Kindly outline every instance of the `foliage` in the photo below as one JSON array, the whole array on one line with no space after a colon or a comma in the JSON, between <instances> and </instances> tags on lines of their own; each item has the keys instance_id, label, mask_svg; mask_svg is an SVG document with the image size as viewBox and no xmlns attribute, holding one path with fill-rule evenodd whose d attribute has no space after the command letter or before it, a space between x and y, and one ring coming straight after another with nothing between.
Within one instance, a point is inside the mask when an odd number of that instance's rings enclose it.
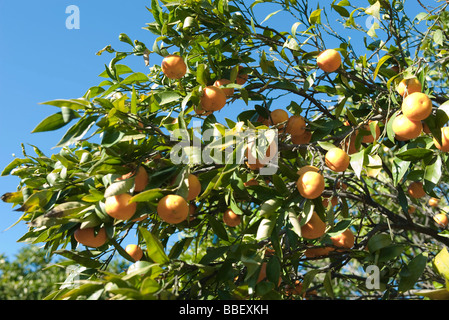
<instances>
[{"instance_id":1,"label":"foliage","mask_svg":"<svg viewBox=\"0 0 449 320\"><path fill-rule=\"evenodd\" d=\"M379 298L386 299L423 297L422 290L444 286L447 273L435 268L432 262L449 242L448 233L431 220L436 211L447 212L448 155L435 148L433 138L441 139L441 128L447 124L447 98L448 26L447 3L434 1L415 17L408 17L406 9L410 1L369 1L364 8L356 1L334 1L314 7L306 0L261 1L191 0L180 1L152 0L148 10L154 19L144 27L158 37L152 45L132 40L124 33L119 36L126 49L121 50L107 46L97 54L112 54L113 58L100 76L103 80L78 99L59 99L42 103L58 108L58 112L40 122L33 132L51 131L71 125L57 145L59 152L48 157L33 145L35 156L23 149L23 158L16 158L3 170L2 175L15 175L21 180L17 191L6 194L1 199L14 205L30 229L19 241L44 244L47 252L65 257L65 265L83 266L91 276L76 288L62 288L47 297L55 299L97 298L126 299L299 299L304 295L291 295L287 289L300 279L307 298L324 299ZM191 140L211 127L229 138L252 129L267 129L258 116L266 117L277 106L284 106L290 114L303 116L312 135L310 144L294 145L289 134L279 131L279 157L275 175L263 175L240 163L206 163L191 157L188 163L174 163L172 150L179 150L178 138L169 135L177 129L186 129ZM394 88L399 81L416 75L434 104L433 113L425 121L431 132L409 141L396 140L391 123L400 111L401 98ZM160 198L173 193L185 196L188 186L185 178L190 173L197 175L202 185L201 195L194 201L197 207L195 218L171 226L159 219L155 209ZM151 181L144 192L132 193L138 209L133 218L126 221L113 220L104 211L104 197L133 191L132 179L117 181L129 164L145 167ZM372 120L380 121L381 136L372 143L362 143L360 134L354 143L358 151L351 155L350 169L342 173L331 172L324 164L324 153L328 148L348 142L354 132ZM223 78L235 81L239 73L250 75L245 85L230 84L236 90L223 111L204 116L195 113L203 88ZM322 196L338 196L339 206L323 206L321 197L312 200L303 198L296 188L297 170L308 163L317 166L324 172L327 187ZM144 260L132 264L125 272L105 271L115 254L130 260L121 243L131 233L137 233L140 245L146 248ZM357 240L351 250L335 250L324 258L308 258L303 254L308 247L330 244L330 237L350 228ZM109 242L97 249L84 248L74 240L73 232L80 227L106 227ZM190 70L181 80L171 80L163 75L158 58L175 53L182 55ZM301 227L315 210L328 226L326 234L317 241L301 238ZM334 46L342 56L343 66L334 73L323 73L316 66L317 54ZM380 268L380 288L367 288L365 271L370 264ZM222 213L229 208L242 216L242 224L232 229L221 222ZM412 181L423 181L426 197L416 200L407 195L407 186ZM202 151L207 146L222 150L229 146L225 140L203 136L200 142ZM127 58L142 59L150 72L135 72L122 62ZM291 24L284 31L269 24L275 14ZM425 200L432 196L441 198L439 208L428 207ZM264 261L267 267L267 281L256 282ZM252 177L260 183L255 186L243 186ZM225 110L236 117L220 119ZM416 208L415 214L408 213L409 204ZM180 149L188 154L191 146ZM367 27L368 18L375 22Z\"/></svg>"}]
</instances>

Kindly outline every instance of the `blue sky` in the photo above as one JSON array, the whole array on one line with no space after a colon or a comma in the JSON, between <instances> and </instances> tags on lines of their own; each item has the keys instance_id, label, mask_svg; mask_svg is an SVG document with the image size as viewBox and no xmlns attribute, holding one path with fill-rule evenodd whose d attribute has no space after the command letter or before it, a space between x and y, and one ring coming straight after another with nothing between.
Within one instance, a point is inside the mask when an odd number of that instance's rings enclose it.
<instances>
[{"instance_id":1,"label":"blue sky","mask_svg":"<svg viewBox=\"0 0 449 320\"><path fill-rule=\"evenodd\" d=\"M155 37L149 32L141 28L154 19L144 6L150 6L150 0L135 0L127 2L114 0L76 0L68 1L54 0L21 2L0 0L0 91L2 116L0 122L0 171L13 159L13 154L21 157L21 143L36 145L49 156L57 150L52 150L67 128L48 133L30 133L41 120L57 111L55 107L39 105L40 102L61 98L76 98L82 96L88 88L101 82L102 78L96 77L102 72L113 56L106 53L101 56L94 54L110 43L114 48L129 50L129 45L119 42L118 37L119 33L126 33L132 39L138 39L151 48ZM20 217L19 213L13 211L10 204L0 202L0 253L13 256L23 244L15 242L27 231L23 222L6 231ZM66 20L69 16L65 9L70 5L76 5L80 11L80 29L66 29ZM15 190L19 181L17 177L0 177L0 195ZM124 63L128 65L136 72L147 72L142 59L136 58L127 58ZM275 15L266 24L278 27L280 22L285 23L282 15ZM282 29L290 32L291 23ZM262 13L261 20L265 17Z\"/></svg>"}]
</instances>

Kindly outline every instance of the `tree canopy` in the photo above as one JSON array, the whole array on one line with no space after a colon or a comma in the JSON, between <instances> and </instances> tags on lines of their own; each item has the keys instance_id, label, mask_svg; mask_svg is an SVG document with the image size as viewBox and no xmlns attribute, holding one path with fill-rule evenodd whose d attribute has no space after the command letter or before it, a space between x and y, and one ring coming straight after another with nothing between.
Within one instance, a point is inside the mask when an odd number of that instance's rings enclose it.
<instances>
[{"instance_id":1,"label":"tree canopy","mask_svg":"<svg viewBox=\"0 0 449 320\"><path fill-rule=\"evenodd\" d=\"M255 1L235 0L151 0L147 8L151 21L144 27L156 37L152 44L120 33L123 48L107 46L96 54L112 56L97 85L87 89L82 98L59 98L41 103L58 111L37 124L33 133L68 128L57 144L58 152L47 156L37 146L23 147L23 157L14 159L1 173L19 177L18 189L2 196L3 201L11 203L29 229L18 241L43 244L48 254L61 256L74 275L84 274L78 286L57 288L46 299L108 298L119 299L448 299L449 259L446 247L449 243L447 226L449 149L447 75L449 18L446 1L369 0L362 7L359 1L343 0L323 3L301 0ZM128 270L112 272L107 267L116 255L130 261ZM143 250L138 259L124 244L131 233L137 235L137 246ZM129 59L140 59L143 69L134 71L124 63ZM185 63L185 71L172 76L165 70L174 64L178 73ZM419 6L418 14L410 16L408 6ZM312 195L311 185L322 183L322 189ZM95 245L83 243L84 238L95 239ZM181 215L180 222L166 218Z\"/></svg>"}]
</instances>

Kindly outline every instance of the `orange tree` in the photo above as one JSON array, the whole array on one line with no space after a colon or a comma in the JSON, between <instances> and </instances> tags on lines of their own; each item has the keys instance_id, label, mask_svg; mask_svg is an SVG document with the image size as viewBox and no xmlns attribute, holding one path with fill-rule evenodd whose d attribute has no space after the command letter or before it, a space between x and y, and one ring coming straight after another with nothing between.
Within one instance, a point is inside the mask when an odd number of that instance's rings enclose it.
<instances>
[{"instance_id":1,"label":"orange tree","mask_svg":"<svg viewBox=\"0 0 449 320\"><path fill-rule=\"evenodd\" d=\"M447 3L422 0L413 16L407 11L408 2L396 0L367 1L362 7L359 1L334 1L317 6L303 0L261 1L192 0L186 1L152 0L148 9L154 19L144 27L156 36L154 43L147 43L119 34L125 49L106 47L97 53L113 55L98 85L88 89L82 98L43 102L59 110L39 123L33 132L49 131L71 125L57 145L59 152L47 157L35 146L35 156L23 151L23 157L14 159L1 173L21 179L17 190L3 195L1 200L12 203L30 229L18 240L43 244L48 253L63 256L65 266L80 265L78 286L60 288L47 298L52 299L83 298L140 299L255 299L448 298L447 207L448 149L445 127L448 121L447 97L448 27ZM108 265L115 255L130 261L128 271L119 274L108 271ZM137 72L122 63L127 59L142 59L142 70ZM125 251L126 236L136 234L139 242ZM403 99L420 91L419 99L409 99L404 108ZM428 198L439 198L437 206L428 206Z\"/></svg>"}]
</instances>

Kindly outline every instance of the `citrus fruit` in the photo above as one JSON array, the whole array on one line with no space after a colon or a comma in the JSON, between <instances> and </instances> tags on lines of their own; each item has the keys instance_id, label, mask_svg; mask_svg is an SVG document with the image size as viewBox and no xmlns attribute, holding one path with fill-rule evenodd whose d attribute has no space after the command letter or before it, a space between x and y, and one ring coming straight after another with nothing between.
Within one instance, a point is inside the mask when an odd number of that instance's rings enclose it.
<instances>
[{"instance_id":1,"label":"citrus fruit","mask_svg":"<svg viewBox=\"0 0 449 320\"><path fill-rule=\"evenodd\" d=\"M350 162L350 158L348 154L343 150L340 148L336 147L329 149L326 153L325 158L325 162L327 166L330 169L335 172L342 172L346 170L349 166Z\"/></svg>"},{"instance_id":2,"label":"citrus fruit","mask_svg":"<svg viewBox=\"0 0 449 320\"><path fill-rule=\"evenodd\" d=\"M283 122L285 122L289 120L289 118L288 114L285 110L281 109L276 109L270 112L270 118L272 125L277 125Z\"/></svg>"},{"instance_id":3,"label":"citrus fruit","mask_svg":"<svg viewBox=\"0 0 449 320\"><path fill-rule=\"evenodd\" d=\"M393 121L392 126L392 130L394 131L396 139L401 140L408 140L416 138L421 134L423 128L421 121L414 121L407 118L404 114L399 114Z\"/></svg>"},{"instance_id":4,"label":"citrus fruit","mask_svg":"<svg viewBox=\"0 0 449 320\"><path fill-rule=\"evenodd\" d=\"M375 131L375 137L373 136L371 132L370 123L372 123L372 121L369 121L369 123L362 126L362 129L368 132L368 134L363 136L362 141L362 143L372 143L379 138L380 134L380 128L377 121L375 121L374 129Z\"/></svg>"},{"instance_id":5,"label":"citrus fruit","mask_svg":"<svg viewBox=\"0 0 449 320\"><path fill-rule=\"evenodd\" d=\"M137 171L138 172L130 172L121 176L118 180L123 180L128 179L132 177L134 177L134 191L136 192L140 192L144 190L148 184L149 180L149 177L147 172L144 167L140 166L139 167Z\"/></svg>"},{"instance_id":6,"label":"citrus fruit","mask_svg":"<svg viewBox=\"0 0 449 320\"><path fill-rule=\"evenodd\" d=\"M441 214L436 214L433 218L434 220L439 226L444 228L447 227L448 223L448 218L446 214L440 213Z\"/></svg>"},{"instance_id":7,"label":"citrus fruit","mask_svg":"<svg viewBox=\"0 0 449 320\"><path fill-rule=\"evenodd\" d=\"M158 203L157 208L157 212L160 218L164 221L170 224L177 224L183 221L188 217L189 213L189 205L183 197L174 194L170 194L163 197Z\"/></svg>"},{"instance_id":8,"label":"citrus fruit","mask_svg":"<svg viewBox=\"0 0 449 320\"><path fill-rule=\"evenodd\" d=\"M296 185L299 192L304 198L310 199L314 199L320 196L324 190L325 184L324 178L319 172L308 171L301 175L297 181Z\"/></svg>"},{"instance_id":9,"label":"citrus fruit","mask_svg":"<svg viewBox=\"0 0 449 320\"><path fill-rule=\"evenodd\" d=\"M445 127L441 128L441 145L435 137L433 137L433 141L436 148L444 152L449 152L449 127Z\"/></svg>"},{"instance_id":10,"label":"citrus fruit","mask_svg":"<svg viewBox=\"0 0 449 320\"><path fill-rule=\"evenodd\" d=\"M224 212L223 217L223 221L226 225L230 227L234 227L238 226L241 222L241 220L240 216L235 213L230 209L228 209Z\"/></svg>"},{"instance_id":11,"label":"citrus fruit","mask_svg":"<svg viewBox=\"0 0 449 320\"><path fill-rule=\"evenodd\" d=\"M183 59L183 58L178 55L169 55L163 58L161 65L161 68L164 74L170 79L179 79L183 77L186 73L187 69L187 67Z\"/></svg>"},{"instance_id":12,"label":"citrus fruit","mask_svg":"<svg viewBox=\"0 0 449 320\"><path fill-rule=\"evenodd\" d=\"M339 234L335 236L331 237L332 242L334 246L340 247L348 249L352 248L354 246L355 238L353 233L350 229L346 229L346 230Z\"/></svg>"},{"instance_id":13,"label":"citrus fruit","mask_svg":"<svg viewBox=\"0 0 449 320\"><path fill-rule=\"evenodd\" d=\"M429 97L425 94L420 92L415 92L410 94L403 100L401 108L403 114L409 119L415 121L420 121L425 119L431 114L432 110L432 102Z\"/></svg>"},{"instance_id":14,"label":"citrus fruit","mask_svg":"<svg viewBox=\"0 0 449 320\"><path fill-rule=\"evenodd\" d=\"M411 197L416 199L424 197L426 194L426 192L424 191L422 182L415 181L411 183L410 184L407 191L408 191L408 193Z\"/></svg>"},{"instance_id":15,"label":"citrus fruit","mask_svg":"<svg viewBox=\"0 0 449 320\"><path fill-rule=\"evenodd\" d=\"M143 256L143 252L141 248L137 245L133 244L130 244L125 247L125 251L135 260L133 261L138 261L142 259Z\"/></svg>"},{"instance_id":16,"label":"citrus fruit","mask_svg":"<svg viewBox=\"0 0 449 320\"><path fill-rule=\"evenodd\" d=\"M200 194L201 190L201 184L199 180L196 175L190 174L189 173L188 180L188 190L187 201L193 200Z\"/></svg>"},{"instance_id":17,"label":"citrus fruit","mask_svg":"<svg viewBox=\"0 0 449 320\"><path fill-rule=\"evenodd\" d=\"M300 176L306 172L310 171L319 172L319 168L315 166L311 165L306 165L302 167L297 171L298 176Z\"/></svg>"},{"instance_id":18,"label":"citrus fruit","mask_svg":"<svg viewBox=\"0 0 449 320\"><path fill-rule=\"evenodd\" d=\"M307 144L311 141L312 133L311 131L307 130L305 130L303 134L299 135L291 135L291 140L293 144L300 145Z\"/></svg>"},{"instance_id":19,"label":"citrus fruit","mask_svg":"<svg viewBox=\"0 0 449 320\"><path fill-rule=\"evenodd\" d=\"M221 88L214 86L208 86L204 88L200 99L201 109L207 111L219 111L225 106L227 98L225 92Z\"/></svg>"},{"instance_id":20,"label":"citrus fruit","mask_svg":"<svg viewBox=\"0 0 449 320\"><path fill-rule=\"evenodd\" d=\"M227 79L219 79L215 81L213 85L222 89L226 96L229 97L233 96L234 92L234 88L221 88L223 86L225 86L231 83L231 81Z\"/></svg>"},{"instance_id":21,"label":"citrus fruit","mask_svg":"<svg viewBox=\"0 0 449 320\"><path fill-rule=\"evenodd\" d=\"M129 201L133 196L127 193L123 193L118 195L107 197L105 201L105 212L113 218L120 220L127 220L131 218L135 214L137 207L137 203L133 202L134 203L129 203Z\"/></svg>"},{"instance_id":22,"label":"citrus fruit","mask_svg":"<svg viewBox=\"0 0 449 320\"><path fill-rule=\"evenodd\" d=\"M406 96L415 92L421 92L422 88L421 84L417 78L411 78L409 79L403 79L399 84L396 89L399 94L403 97L407 97Z\"/></svg>"},{"instance_id":23,"label":"citrus fruit","mask_svg":"<svg viewBox=\"0 0 449 320\"><path fill-rule=\"evenodd\" d=\"M239 71L237 75L236 82L236 83L240 85L244 85L248 79L248 74L243 73L240 71L244 68L241 66L239 66Z\"/></svg>"},{"instance_id":24,"label":"citrus fruit","mask_svg":"<svg viewBox=\"0 0 449 320\"><path fill-rule=\"evenodd\" d=\"M434 207L438 207L439 201L439 199L432 197L428 200L428 205Z\"/></svg>"},{"instance_id":25,"label":"citrus fruit","mask_svg":"<svg viewBox=\"0 0 449 320\"><path fill-rule=\"evenodd\" d=\"M306 129L306 123L303 117L295 115L293 115L288 119L285 131L293 136L299 136L304 134Z\"/></svg>"},{"instance_id":26,"label":"citrus fruit","mask_svg":"<svg viewBox=\"0 0 449 320\"><path fill-rule=\"evenodd\" d=\"M105 228L100 228L96 234L95 229L96 228L90 227L92 228L77 229L74 233L74 237L77 242L82 244L88 247L92 247L95 248L100 247L106 243L108 239L107 240L107 236Z\"/></svg>"},{"instance_id":27,"label":"citrus fruit","mask_svg":"<svg viewBox=\"0 0 449 320\"><path fill-rule=\"evenodd\" d=\"M342 61L340 55L338 51L334 49L327 49L318 55L317 60L317 64L320 69L328 73L336 71L340 66Z\"/></svg>"},{"instance_id":28,"label":"citrus fruit","mask_svg":"<svg viewBox=\"0 0 449 320\"><path fill-rule=\"evenodd\" d=\"M301 227L301 236L306 239L316 239L320 237L325 234L326 225L321 219L316 212L313 212L312 216L311 217L307 223L302 226Z\"/></svg>"}]
</instances>

